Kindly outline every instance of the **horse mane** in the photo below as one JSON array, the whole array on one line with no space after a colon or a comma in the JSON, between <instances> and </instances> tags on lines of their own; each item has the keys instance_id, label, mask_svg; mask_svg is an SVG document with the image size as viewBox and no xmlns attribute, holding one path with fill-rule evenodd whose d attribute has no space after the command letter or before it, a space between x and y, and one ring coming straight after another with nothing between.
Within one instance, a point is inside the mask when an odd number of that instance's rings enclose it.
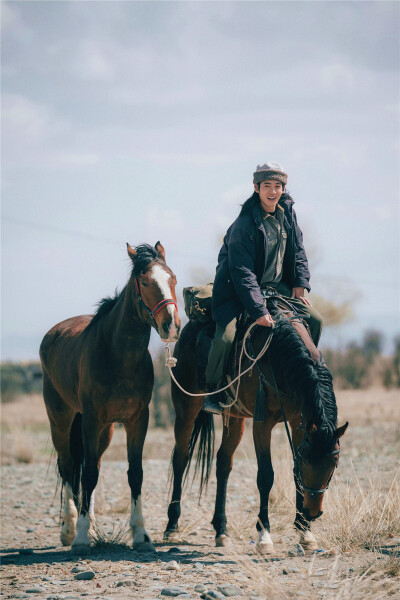
<instances>
[{"instance_id":1,"label":"horse mane","mask_svg":"<svg viewBox=\"0 0 400 600\"><path fill-rule=\"evenodd\" d=\"M146 268L151 262L159 262L165 264L164 260L156 248L148 244L142 244L135 247L136 255L133 262L133 267L132 271L135 277L138 277Z\"/></svg>"},{"instance_id":2,"label":"horse mane","mask_svg":"<svg viewBox=\"0 0 400 600\"><path fill-rule=\"evenodd\" d=\"M313 434L313 453L325 454L331 450L334 443L337 424L337 408L335 395L333 389L332 377L326 365L322 360L314 363L301 337L290 322L283 317L276 323L269 351L272 366L276 374L298 393L299 397L303 400L302 415L306 431L310 429L312 425L316 425L316 430Z\"/></svg>"},{"instance_id":3,"label":"horse mane","mask_svg":"<svg viewBox=\"0 0 400 600\"><path fill-rule=\"evenodd\" d=\"M160 262L165 264L164 261L156 248L148 244L141 244L135 247L136 254L132 268L132 273L134 277L138 277L145 269L150 262ZM120 298L124 295L126 289L126 285L123 290L120 292L116 289L113 297L105 297L97 304L98 308L89 324L86 328L86 331L90 330L92 327L114 308Z\"/></svg>"},{"instance_id":4,"label":"horse mane","mask_svg":"<svg viewBox=\"0 0 400 600\"><path fill-rule=\"evenodd\" d=\"M91 321L86 328L85 331L87 331L92 328L92 326L100 320L104 316L110 312L125 292L126 287L120 292L116 289L113 297L106 297L101 300L97 305L97 310L94 315Z\"/></svg>"}]
</instances>

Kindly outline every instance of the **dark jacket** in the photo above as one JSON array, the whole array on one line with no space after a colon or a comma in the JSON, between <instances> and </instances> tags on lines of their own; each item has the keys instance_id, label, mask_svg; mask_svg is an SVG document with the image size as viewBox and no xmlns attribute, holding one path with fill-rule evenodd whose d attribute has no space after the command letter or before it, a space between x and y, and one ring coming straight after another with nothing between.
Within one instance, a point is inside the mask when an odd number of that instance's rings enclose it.
<instances>
[{"instance_id":1,"label":"dark jacket","mask_svg":"<svg viewBox=\"0 0 400 600\"><path fill-rule=\"evenodd\" d=\"M238 317L245 309L254 320L268 313L263 301L260 288L260 284L268 259L268 250L267 235L262 224L261 210L259 197L256 193L244 203L238 217L230 227L225 235L223 245L219 253L213 291L212 306L212 315L215 321L225 327L234 317ZM284 224L287 234L287 241L283 264L282 282L287 284L290 288L297 287L303 287L310 291L309 281L310 277L307 258L303 245L303 234L298 226L292 198L286 193L281 196L279 203L284 210Z\"/></svg>"}]
</instances>

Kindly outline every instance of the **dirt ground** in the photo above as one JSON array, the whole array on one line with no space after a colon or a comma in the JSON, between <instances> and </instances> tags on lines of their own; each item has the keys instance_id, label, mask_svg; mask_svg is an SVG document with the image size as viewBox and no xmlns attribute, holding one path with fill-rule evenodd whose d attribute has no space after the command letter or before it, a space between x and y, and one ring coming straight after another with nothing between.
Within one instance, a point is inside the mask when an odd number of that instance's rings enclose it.
<instances>
[{"instance_id":1,"label":"dirt ground","mask_svg":"<svg viewBox=\"0 0 400 600\"><path fill-rule=\"evenodd\" d=\"M104 457L95 503L96 525L92 553L80 560L59 542L60 499L56 487L56 468L42 399L34 396L20 398L16 402L2 405L1 568L3 598L73 599L86 597L110 599L203 598L241 597L258 599L307 597L316 599L351 598L400 598L400 516L399 449L400 399L398 391L371 390L365 391L339 391L337 395L340 423L350 420L350 427L342 439L340 465L324 501L324 514L312 527L320 546L320 551L302 556L295 553L298 535L292 528L294 516L294 486L292 481L290 451L283 427L277 426L273 433L273 457L275 481L270 504L271 533L275 546L274 555L260 556L257 552L255 527L259 502L256 484L256 465L249 423L242 443L237 452L228 488L227 512L232 544L229 548L216 548L211 523L216 486L214 477L199 504L197 484L187 487L183 495L179 540L169 543L163 541L169 496L168 471L173 442L173 430L150 429L146 440L144 458L143 507L146 526L156 548L156 554L142 554L132 550L128 525L130 504L124 430L117 427L111 446ZM92 571L91 580L76 580L79 571ZM221 433L217 426L217 444Z\"/></svg>"}]
</instances>

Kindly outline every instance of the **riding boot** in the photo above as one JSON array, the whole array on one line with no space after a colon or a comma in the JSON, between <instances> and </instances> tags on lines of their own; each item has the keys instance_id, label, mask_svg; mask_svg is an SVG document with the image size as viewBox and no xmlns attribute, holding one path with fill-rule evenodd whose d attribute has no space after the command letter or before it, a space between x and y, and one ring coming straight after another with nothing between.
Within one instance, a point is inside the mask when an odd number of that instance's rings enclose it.
<instances>
[{"instance_id":1,"label":"riding boot","mask_svg":"<svg viewBox=\"0 0 400 600\"><path fill-rule=\"evenodd\" d=\"M222 414L224 409L221 407L220 403L225 403L225 397L223 392L220 392L216 394L208 394L205 398L203 406L203 410L208 413L217 414ZM207 392L215 391L215 388L207 388Z\"/></svg>"}]
</instances>

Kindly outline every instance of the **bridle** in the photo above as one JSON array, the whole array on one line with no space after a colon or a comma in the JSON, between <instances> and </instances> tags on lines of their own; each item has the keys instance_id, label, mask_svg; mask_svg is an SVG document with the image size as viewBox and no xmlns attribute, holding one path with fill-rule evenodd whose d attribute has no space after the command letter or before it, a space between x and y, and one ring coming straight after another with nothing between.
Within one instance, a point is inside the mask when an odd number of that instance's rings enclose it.
<instances>
[{"instance_id":1,"label":"bridle","mask_svg":"<svg viewBox=\"0 0 400 600\"><path fill-rule=\"evenodd\" d=\"M301 462L305 460L302 454L301 449L305 446L311 447L311 444L307 440L303 440L297 449L296 454L291 443L294 463L293 473L296 481L303 492L308 492L312 499L316 494L321 494L325 493L328 489L334 472L338 465L338 462L334 466L325 487L319 489L317 488L310 488L304 485L302 478L301 469ZM340 442L341 441L337 440L338 448L327 454L327 456L335 456L340 454Z\"/></svg>"},{"instance_id":2,"label":"bridle","mask_svg":"<svg viewBox=\"0 0 400 600\"><path fill-rule=\"evenodd\" d=\"M156 322L155 317L164 307L172 303L178 311L177 304L175 300L171 298L161 300L152 310L145 304L141 296L140 290L139 283L137 278L135 278L135 282L140 311L142 315L143 308L148 315L153 325L158 333L158 327Z\"/></svg>"}]
</instances>

